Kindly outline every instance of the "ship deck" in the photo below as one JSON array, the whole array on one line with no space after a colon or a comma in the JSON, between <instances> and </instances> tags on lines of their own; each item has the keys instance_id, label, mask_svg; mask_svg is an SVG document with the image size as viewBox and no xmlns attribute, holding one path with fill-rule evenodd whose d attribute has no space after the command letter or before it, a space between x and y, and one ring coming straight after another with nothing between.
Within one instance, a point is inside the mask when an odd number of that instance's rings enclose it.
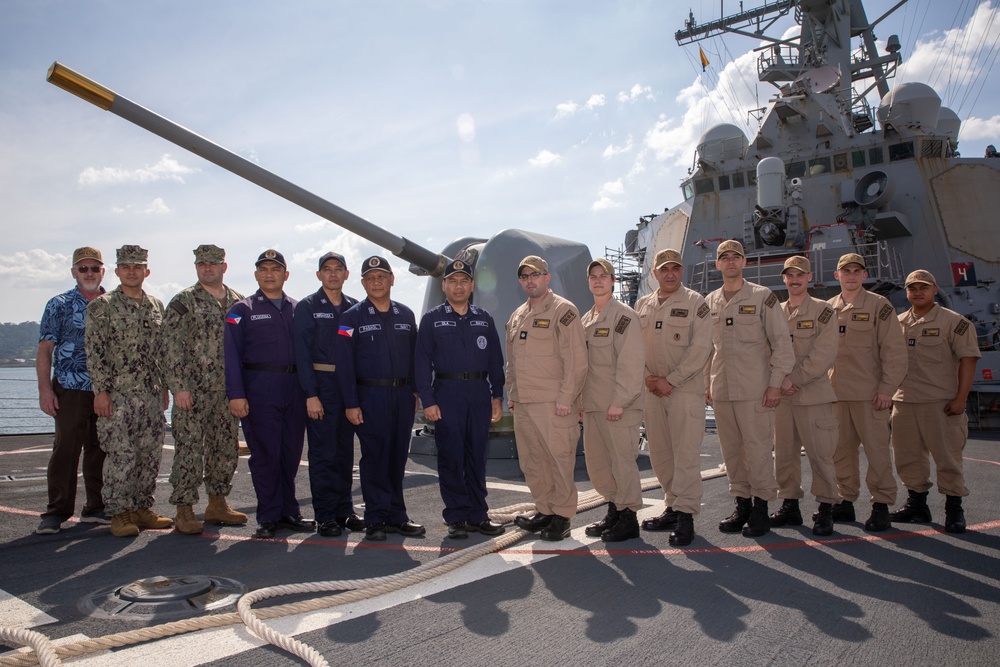
<instances>
[{"instance_id":1,"label":"ship deck","mask_svg":"<svg viewBox=\"0 0 1000 667\"><path fill-rule=\"evenodd\" d=\"M681 550L669 546L666 533L643 533L640 539L609 545L584 535L584 526L604 515L599 507L575 517L572 538L556 544L530 536L445 574L371 599L277 618L267 623L318 650L331 664L448 665L654 664L659 665L994 665L1000 615L1000 441L980 434L968 441L964 465L972 494L966 501L969 532L954 536L943 532L943 498L932 490L933 524L896 526L882 534L865 534L860 523L838 524L832 538L814 538L809 529L813 500L802 501L807 526L777 529L758 540L720 533L715 526L732 511L725 476L708 479L694 544ZM114 539L106 527L70 522L55 536L33 534L46 498L44 475L52 436L0 437L0 626L36 629L54 641L70 643L160 625L163 619L103 618L81 611L82 602L94 593L153 576L201 575L233 579L250 590L284 584L369 578L404 573L487 540L476 533L463 543L446 538L433 456L410 455L405 497L413 519L428 526L427 537L366 544L357 533L333 539L279 531L277 540L251 540L252 527L209 527L199 536L185 536L170 530L146 530L135 539ZM261 641L239 623L82 656L66 662L75 665L298 665L304 661ZM516 460L489 461L490 504L494 509L530 501ZM245 457L240 462L230 503L250 513L255 504ZM167 514L172 446L168 436L157 485L155 509ZM704 471L719 467L718 437L709 431L703 446ZM662 511L660 490L647 491L640 519ZM307 474L303 466L298 477L298 495L310 516ZM577 482L581 491L589 490L583 457L577 458ZM647 456L638 457L643 478L653 478ZM280 597L257 605L255 609L291 601ZM210 612L218 616L236 610L232 605ZM326 594L299 595L292 600L309 600Z\"/></svg>"}]
</instances>

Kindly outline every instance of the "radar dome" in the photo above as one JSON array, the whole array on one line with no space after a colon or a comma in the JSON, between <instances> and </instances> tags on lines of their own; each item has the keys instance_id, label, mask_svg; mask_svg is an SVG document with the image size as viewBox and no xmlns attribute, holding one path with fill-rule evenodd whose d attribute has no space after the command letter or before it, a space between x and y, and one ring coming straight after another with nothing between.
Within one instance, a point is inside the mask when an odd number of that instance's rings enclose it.
<instances>
[{"instance_id":1,"label":"radar dome","mask_svg":"<svg viewBox=\"0 0 1000 667\"><path fill-rule=\"evenodd\" d=\"M737 126L730 124L720 124L711 128L703 134L698 143L697 150L700 159L710 162L715 162L720 160L740 158L744 155L749 143L743 131Z\"/></svg>"},{"instance_id":2,"label":"radar dome","mask_svg":"<svg viewBox=\"0 0 1000 667\"><path fill-rule=\"evenodd\" d=\"M936 128L941 107L941 99L932 87L922 83L908 82L895 87L880 103L877 112L877 117L883 128L888 124L896 128L907 127L929 130Z\"/></svg>"},{"instance_id":3,"label":"radar dome","mask_svg":"<svg viewBox=\"0 0 1000 667\"><path fill-rule=\"evenodd\" d=\"M947 107L941 107L937 124L937 132L946 136L955 144L960 131L962 122L957 113Z\"/></svg>"}]
</instances>

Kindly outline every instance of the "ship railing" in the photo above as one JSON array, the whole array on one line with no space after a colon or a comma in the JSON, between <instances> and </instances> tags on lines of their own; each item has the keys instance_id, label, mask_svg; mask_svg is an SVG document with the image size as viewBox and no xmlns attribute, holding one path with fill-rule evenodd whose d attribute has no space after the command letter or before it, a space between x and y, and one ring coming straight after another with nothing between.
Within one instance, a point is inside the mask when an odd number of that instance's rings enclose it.
<instances>
[{"instance_id":1,"label":"ship railing","mask_svg":"<svg viewBox=\"0 0 1000 667\"><path fill-rule=\"evenodd\" d=\"M761 81L793 81L802 73L802 65L798 48L787 45L775 45L773 48L763 51L759 57L757 63L758 76Z\"/></svg>"}]
</instances>

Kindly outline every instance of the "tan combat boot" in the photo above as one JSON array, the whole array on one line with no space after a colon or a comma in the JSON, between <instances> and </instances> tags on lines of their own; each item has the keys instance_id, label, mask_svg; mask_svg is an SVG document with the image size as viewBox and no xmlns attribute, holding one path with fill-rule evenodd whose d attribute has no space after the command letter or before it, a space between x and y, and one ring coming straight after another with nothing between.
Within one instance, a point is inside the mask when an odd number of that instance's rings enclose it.
<instances>
[{"instance_id":1,"label":"tan combat boot","mask_svg":"<svg viewBox=\"0 0 1000 667\"><path fill-rule=\"evenodd\" d=\"M185 534L198 534L202 532L203 528L203 523L197 520L194 513L191 505L178 505L176 509L176 516L174 520L175 527L178 532Z\"/></svg>"},{"instance_id":2,"label":"tan combat boot","mask_svg":"<svg viewBox=\"0 0 1000 667\"><path fill-rule=\"evenodd\" d=\"M135 525L141 528L160 529L170 528L173 524L172 520L159 515L147 508L137 509L132 511L132 518Z\"/></svg>"},{"instance_id":3,"label":"tan combat boot","mask_svg":"<svg viewBox=\"0 0 1000 667\"><path fill-rule=\"evenodd\" d=\"M115 515L112 519L110 528L113 536L120 537L131 537L138 536L140 531L133 521L131 512L127 511Z\"/></svg>"},{"instance_id":4,"label":"tan combat boot","mask_svg":"<svg viewBox=\"0 0 1000 667\"><path fill-rule=\"evenodd\" d=\"M233 510L228 504L225 496L219 495L210 495L208 504L204 516L206 522L224 525L243 525L247 522L248 518L246 514Z\"/></svg>"}]
</instances>

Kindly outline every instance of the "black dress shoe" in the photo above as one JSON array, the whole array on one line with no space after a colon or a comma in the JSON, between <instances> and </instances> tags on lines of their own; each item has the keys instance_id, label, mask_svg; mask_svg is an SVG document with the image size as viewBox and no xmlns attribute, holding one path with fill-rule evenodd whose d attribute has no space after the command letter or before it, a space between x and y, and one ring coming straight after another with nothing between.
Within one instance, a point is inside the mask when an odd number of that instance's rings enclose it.
<instances>
[{"instance_id":1,"label":"black dress shoe","mask_svg":"<svg viewBox=\"0 0 1000 667\"><path fill-rule=\"evenodd\" d=\"M484 535L491 536L495 536L503 534L505 532L505 528L503 524L497 523L488 519L476 524L467 524L466 527L469 532L478 532Z\"/></svg>"},{"instance_id":2,"label":"black dress shoe","mask_svg":"<svg viewBox=\"0 0 1000 667\"><path fill-rule=\"evenodd\" d=\"M268 521L260 523L254 535L255 538L264 539L270 539L275 537L277 527L276 522Z\"/></svg>"},{"instance_id":3,"label":"black dress shoe","mask_svg":"<svg viewBox=\"0 0 1000 667\"><path fill-rule=\"evenodd\" d=\"M336 521L341 528L345 528L351 531L356 532L361 531L365 529L365 522L355 513L353 513L346 517L337 518Z\"/></svg>"},{"instance_id":4,"label":"black dress shoe","mask_svg":"<svg viewBox=\"0 0 1000 667\"><path fill-rule=\"evenodd\" d=\"M386 541L386 524L374 524L365 527L365 539L372 541Z\"/></svg>"},{"instance_id":5,"label":"black dress shoe","mask_svg":"<svg viewBox=\"0 0 1000 667\"><path fill-rule=\"evenodd\" d=\"M537 513L530 517L522 515L515 518L514 523L520 528L529 532L535 532L549 526L555 515L546 515L541 513Z\"/></svg>"},{"instance_id":6,"label":"black dress shoe","mask_svg":"<svg viewBox=\"0 0 1000 667\"><path fill-rule=\"evenodd\" d=\"M329 521L327 522L323 522L318 525L318 534L324 537L336 537L342 535L342 528L337 521Z\"/></svg>"},{"instance_id":7,"label":"black dress shoe","mask_svg":"<svg viewBox=\"0 0 1000 667\"><path fill-rule=\"evenodd\" d=\"M314 532L316 529L316 522L311 519L304 519L301 514L297 516L284 516L279 519L278 525L295 531L304 532Z\"/></svg>"},{"instance_id":8,"label":"black dress shoe","mask_svg":"<svg viewBox=\"0 0 1000 667\"><path fill-rule=\"evenodd\" d=\"M653 532L661 532L674 529L678 523L678 513L670 507L667 507L661 515L652 518L644 519L641 524L642 530Z\"/></svg>"},{"instance_id":9,"label":"black dress shoe","mask_svg":"<svg viewBox=\"0 0 1000 667\"><path fill-rule=\"evenodd\" d=\"M468 531L465 522L454 522L448 524L448 537L452 539L463 539L468 538Z\"/></svg>"},{"instance_id":10,"label":"black dress shoe","mask_svg":"<svg viewBox=\"0 0 1000 667\"><path fill-rule=\"evenodd\" d=\"M542 540L551 541L559 541L570 536L570 519L557 515L553 515L548 525L541 531L540 536Z\"/></svg>"},{"instance_id":11,"label":"black dress shoe","mask_svg":"<svg viewBox=\"0 0 1000 667\"><path fill-rule=\"evenodd\" d=\"M400 524L392 525L388 524L384 527L386 532L393 532L398 533L406 537L415 537L424 536L426 532L425 527L408 520Z\"/></svg>"}]
</instances>

